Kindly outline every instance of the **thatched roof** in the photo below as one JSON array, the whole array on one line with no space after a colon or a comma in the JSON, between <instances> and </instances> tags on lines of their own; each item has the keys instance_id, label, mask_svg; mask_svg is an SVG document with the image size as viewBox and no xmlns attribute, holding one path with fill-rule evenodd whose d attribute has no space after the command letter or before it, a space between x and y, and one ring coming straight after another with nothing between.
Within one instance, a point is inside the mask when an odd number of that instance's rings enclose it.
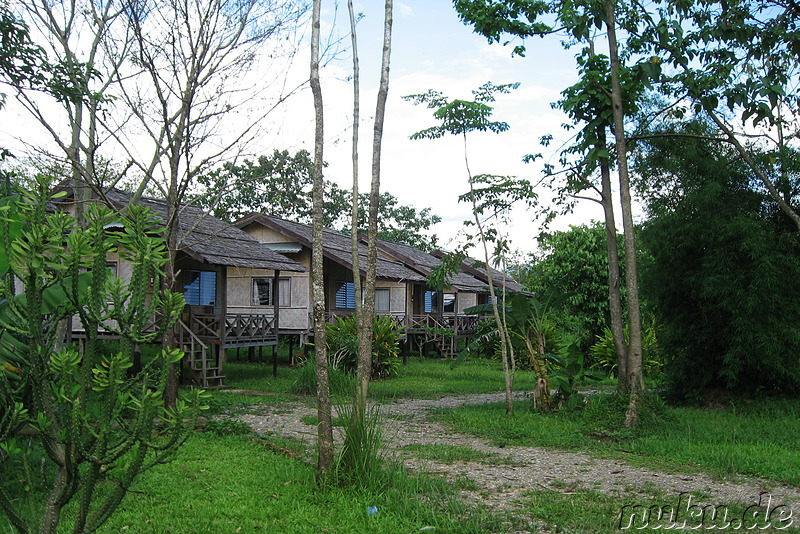
<instances>
[{"instance_id":1,"label":"thatched roof","mask_svg":"<svg viewBox=\"0 0 800 534\"><path fill-rule=\"evenodd\" d=\"M419 272L427 277L431 273L434 268L439 266L442 262L439 258L410 245L400 244L384 240L378 240L378 246L381 251L403 262L413 269ZM459 272L452 275L450 279L450 284L453 289L464 292L476 292L478 293L488 291L488 287L485 283L466 272Z\"/></svg>"},{"instance_id":2,"label":"thatched roof","mask_svg":"<svg viewBox=\"0 0 800 534\"><path fill-rule=\"evenodd\" d=\"M238 228L206 213L198 207L189 205L180 205L177 225L178 249L198 261L210 264L236 267L301 272L306 270L302 265L268 248ZM132 194L114 189L104 195L113 209L121 210L131 202ZM141 198L137 203L151 209L157 217L164 221L167 217L167 206L165 200L150 198Z\"/></svg>"},{"instance_id":3,"label":"thatched roof","mask_svg":"<svg viewBox=\"0 0 800 534\"><path fill-rule=\"evenodd\" d=\"M290 221L276 217L252 212L235 223L239 228L245 228L253 224L259 224L303 245L308 248L312 248L312 228L308 225ZM340 232L330 229L323 229L323 255L332 261L352 271L352 252L351 237ZM424 282L426 279L424 275L410 268L400 261L395 261L379 256L377 260L376 275L378 279L397 281ZM367 248L362 242L359 246L360 268L363 275L366 265Z\"/></svg>"},{"instance_id":4,"label":"thatched roof","mask_svg":"<svg viewBox=\"0 0 800 534\"><path fill-rule=\"evenodd\" d=\"M484 288L488 288L488 277L485 262L472 258L468 257L463 260L460 268L465 272L473 276L482 282ZM506 290L516 293L521 293L525 292L523 285L518 282L510 275L493 268L489 267L491 272L494 286L499 289L505 284ZM432 256L443 257L445 252L438 250L432 252Z\"/></svg>"}]
</instances>

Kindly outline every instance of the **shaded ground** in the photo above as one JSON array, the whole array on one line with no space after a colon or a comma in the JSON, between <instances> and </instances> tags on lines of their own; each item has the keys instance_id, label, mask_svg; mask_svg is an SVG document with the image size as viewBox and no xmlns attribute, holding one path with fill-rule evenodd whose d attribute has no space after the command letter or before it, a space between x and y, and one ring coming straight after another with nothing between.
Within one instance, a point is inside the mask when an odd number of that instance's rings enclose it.
<instances>
[{"instance_id":1,"label":"shaded ground","mask_svg":"<svg viewBox=\"0 0 800 534\"><path fill-rule=\"evenodd\" d=\"M689 492L708 503L721 504L741 503L746 506L758 502L760 493L769 491L775 503L788 503L794 511L800 509L800 488L778 484L773 481L739 477L735 480L722 480L703 473L671 474L633 466L617 460L602 459L578 452L519 446L495 447L483 438L457 433L427 418L427 410L503 401L503 394L479 394L428 400L402 400L383 406L390 422L387 432L387 442L403 460L409 469L439 473L451 479L468 478L476 489L461 491L465 500L497 510L511 511L523 519L525 515L519 501L523 494L539 491L569 494L577 490L587 489L618 497L621 505L631 503L648 504L655 492L673 497L682 492ZM259 433L271 432L313 443L316 427L307 423L316 411L309 406L299 404L276 407L255 407L252 413L237 416ZM434 445L438 444L461 446L484 452L487 456L476 461L445 463L419 459L402 447L410 445ZM530 529L543 528L528 519Z\"/></svg>"}]
</instances>

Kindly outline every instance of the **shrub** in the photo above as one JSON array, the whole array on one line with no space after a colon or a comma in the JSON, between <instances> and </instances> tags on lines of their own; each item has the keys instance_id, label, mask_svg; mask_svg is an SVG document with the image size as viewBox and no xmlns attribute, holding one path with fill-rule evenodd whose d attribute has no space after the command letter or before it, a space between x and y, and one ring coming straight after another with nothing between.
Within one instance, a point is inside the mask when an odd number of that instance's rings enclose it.
<instances>
[{"instance_id":1,"label":"shrub","mask_svg":"<svg viewBox=\"0 0 800 534\"><path fill-rule=\"evenodd\" d=\"M601 371L610 376L616 376L618 361L612 333L610 329L605 328L602 336L598 336L594 344L589 351L592 363L591 367ZM657 342L655 325L652 321L650 325L645 325L642 332L643 354L643 359L642 363L645 376L657 375L661 373L664 365L664 359ZM627 326L625 332L625 343L629 343Z\"/></svg>"},{"instance_id":2,"label":"shrub","mask_svg":"<svg viewBox=\"0 0 800 534\"><path fill-rule=\"evenodd\" d=\"M400 363L399 356L400 348L399 343L402 329L388 316L375 316L373 322L372 378L381 378L394 376L398 373ZM351 315L343 318L338 318L336 322L327 325L327 341L331 364L352 374L356 371L358 356L358 326L356 317Z\"/></svg>"}]
</instances>

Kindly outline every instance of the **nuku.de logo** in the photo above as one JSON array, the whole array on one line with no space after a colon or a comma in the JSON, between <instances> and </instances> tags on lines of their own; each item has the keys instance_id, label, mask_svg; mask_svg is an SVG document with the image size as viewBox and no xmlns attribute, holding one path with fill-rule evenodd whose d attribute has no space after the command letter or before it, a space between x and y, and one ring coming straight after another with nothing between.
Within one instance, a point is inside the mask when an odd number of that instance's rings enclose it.
<instances>
[{"instance_id":1,"label":"nuku.de logo","mask_svg":"<svg viewBox=\"0 0 800 534\"><path fill-rule=\"evenodd\" d=\"M790 505L773 503L772 495L767 492L759 493L758 502L747 507L740 515L732 512L728 505L700 504L693 503L693 496L685 491L678 495L676 503L658 503L649 505L635 504L624 505L621 509L617 528L621 530L684 530L688 529L707 530L783 530L793 525L793 511Z\"/></svg>"}]
</instances>

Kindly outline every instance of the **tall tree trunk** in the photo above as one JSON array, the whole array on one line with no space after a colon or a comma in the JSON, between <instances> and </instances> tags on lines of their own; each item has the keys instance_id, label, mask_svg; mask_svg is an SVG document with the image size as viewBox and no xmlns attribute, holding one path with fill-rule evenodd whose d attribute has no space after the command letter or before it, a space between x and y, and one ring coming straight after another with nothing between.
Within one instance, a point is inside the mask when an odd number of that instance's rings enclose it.
<instances>
[{"instance_id":1,"label":"tall tree trunk","mask_svg":"<svg viewBox=\"0 0 800 534\"><path fill-rule=\"evenodd\" d=\"M627 151L624 128L624 116L620 76L621 63L619 58L616 34L615 9L615 0L607 0L607 28L611 73L613 119L618 168L625 248L626 281L629 334L629 341L627 365L627 384L630 395L630 401L625 419L625 427L635 426L638 421L640 399L643 392L641 322L638 288L637 259L627 159Z\"/></svg>"},{"instance_id":2,"label":"tall tree trunk","mask_svg":"<svg viewBox=\"0 0 800 534\"><path fill-rule=\"evenodd\" d=\"M316 376L317 383L318 447L317 482L324 485L333 463L333 439L326 339L325 300L323 270L323 154L324 141L323 118L323 105L319 71L320 22L321 0L314 0L312 11L312 28L310 78L315 110L315 140L313 190L312 196L313 212L312 245L312 281Z\"/></svg>"},{"instance_id":3,"label":"tall tree trunk","mask_svg":"<svg viewBox=\"0 0 800 534\"><path fill-rule=\"evenodd\" d=\"M486 236L478 209L473 178L470 168L467 153L467 144L466 134L463 135L465 164L468 176L473 218L475 222L484 255L485 265L494 320L495 320L500 338L501 358L504 376L506 412L507 416L513 414L513 388L515 365L513 348L505 319L505 306L501 314L496 294Z\"/></svg>"},{"instance_id":4,"label":"tall tree trunk","mask_svg":"<svg viewBox=\"0 0 800 534\"><path fill-rule=\"evenodd\" d=\"M625 340L621 292L621 278L615 217L613 209L612 192L610 172L610 163L608 158L601 158L599 162L601 173L601 202L604 212L604 218L608 259L609 304L611 328L618 365L618 390L622 392L628 390L627 379L627 366L628 350ZM603 150L607 149L606 137L604 128L600 128L598 132L599 148Z\"/></svg>"},{"instance_id":5,"label":"tall tree trunk","mask_svg":"<svg viewBox=\"0 0 800 534\"><path fill-rule=\"evenodd\" d=\"M377 99L373 133L371 187L370 186L367 237L367 261L365 273L364 288L365 300L359 318L359 358L358 362L354 412L358 412L358 417L363 417L365 409L372 367L373 333L373 322L375 303L375 287L377 256L377 222L380 199L380 171L382 138L389 84L389 68L390 64L393 0L386 0L380 81Z\"/></svg>"},{"instance_id":6,"label":"tall tree trunk","mask_svg":"<svg viewBox=\"0 0 800 534\"><path fill-rule=\"evenodd\" d=\"M363 294L361 272L359 248L360 239L359 230L359 164L358 150L360 111L360 73L358 53L356 24L353 0L348 0L348 9L350 24L353 61L353 119L352 158L353 174L351 208L351 237L352 269L353 275L358 338L358 352L356 374L356 388L353 400L353 410L350 422L350 428L353 432L363 421L366 405L366 399L371 367L371 356L372 338L364 335L365 315L361 298ZM370 320L370 330L372 324Z\"/></svg>"}]
</instances>

